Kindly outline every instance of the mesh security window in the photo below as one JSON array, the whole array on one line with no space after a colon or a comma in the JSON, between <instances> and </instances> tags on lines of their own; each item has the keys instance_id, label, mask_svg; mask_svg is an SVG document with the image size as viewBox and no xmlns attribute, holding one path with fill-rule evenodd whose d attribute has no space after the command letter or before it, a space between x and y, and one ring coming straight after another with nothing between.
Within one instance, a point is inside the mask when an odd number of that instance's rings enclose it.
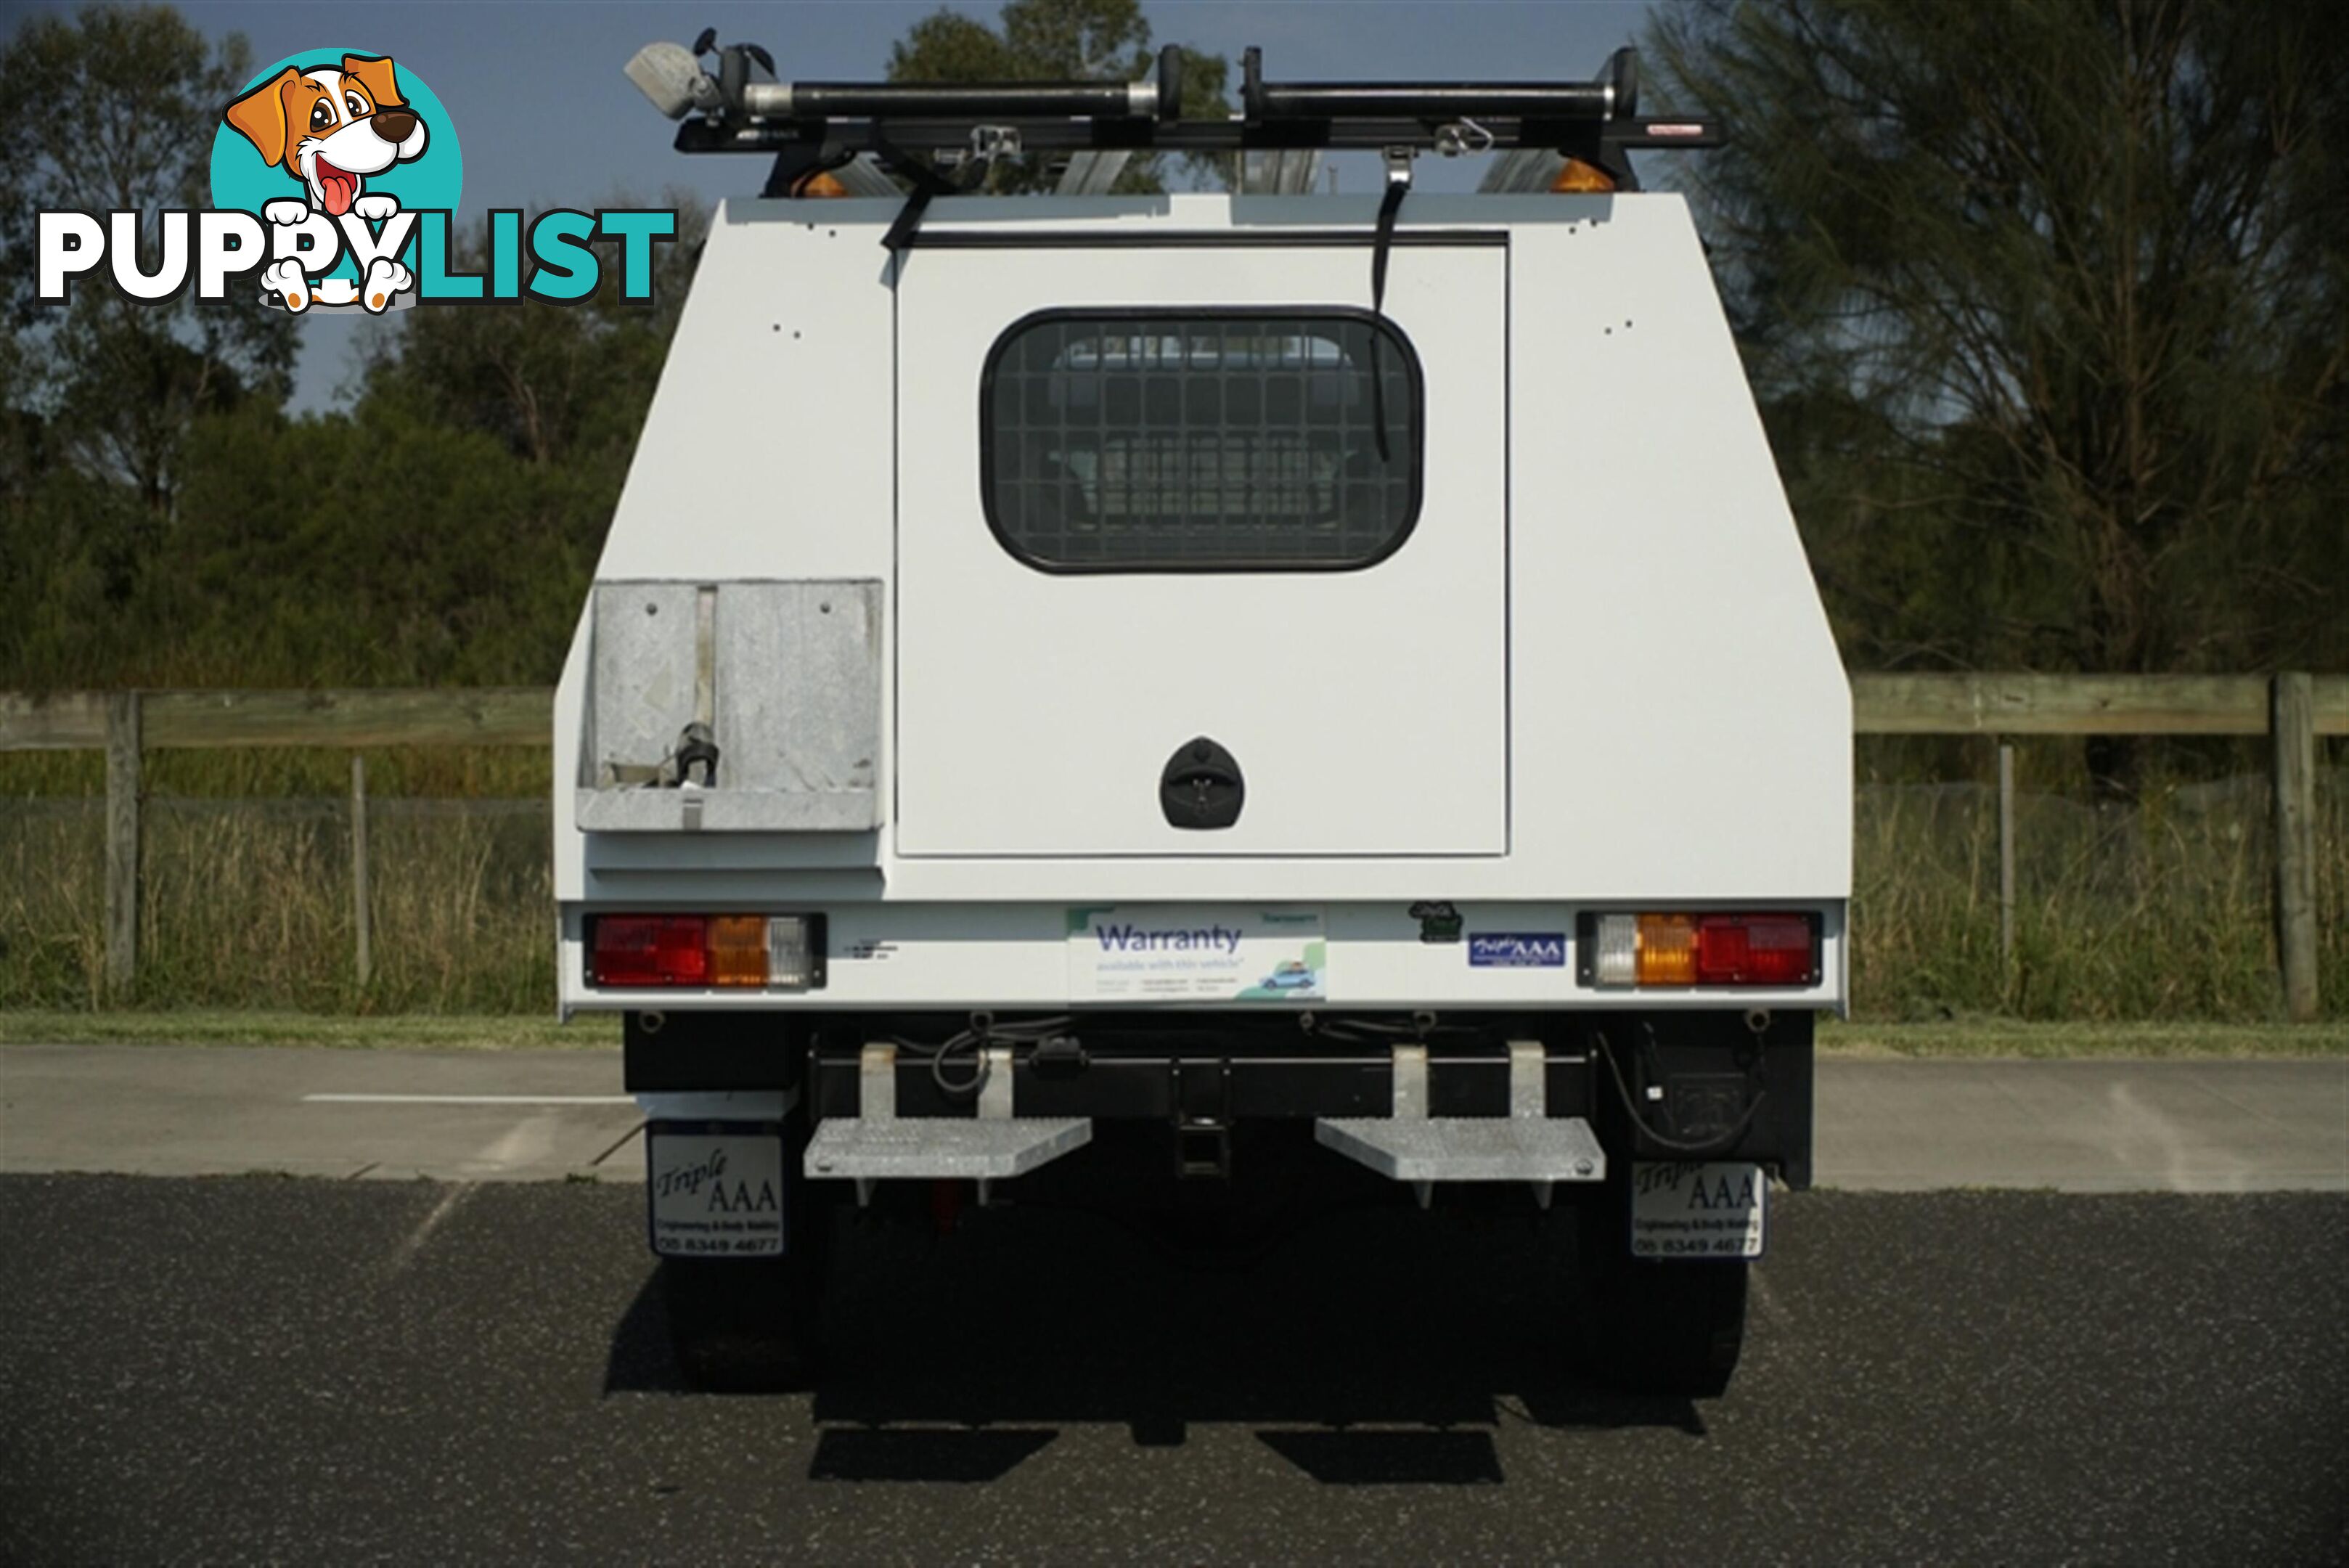
<instances>
[{"instance_id":1,"label":"mesh security window","mask_svg":"<svg viewBox=\"0 0 2349 1568\"><path fill-rule=\"evenodd\" d=\"M1411 346L1391 324L1356 311L1050 312L1016 323L993 348L982 388L982 483L988 522L1009 550L1030 565L1054 571L1339 569L1369 566L1400 547L1420 505L1421 376Z\"/></svg>"}]
</instances>

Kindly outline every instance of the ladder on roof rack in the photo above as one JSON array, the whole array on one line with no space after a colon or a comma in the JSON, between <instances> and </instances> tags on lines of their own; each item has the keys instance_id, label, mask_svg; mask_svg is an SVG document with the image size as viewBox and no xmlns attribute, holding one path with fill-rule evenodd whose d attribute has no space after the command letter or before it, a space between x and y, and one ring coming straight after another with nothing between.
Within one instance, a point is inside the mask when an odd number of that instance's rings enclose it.
<instances>
[{"instance_id":1,"label":"ladder on roof rack","mask_svg":"<svg viewBox=\"0 0 2349 1568\"><path fill-rule=\"evenodd\" d=\"M1278 83L1264 80L1260 49L1244 52L1240 114L1222 119L1182 119L1182 52L1172 45L1161 51L1154 76L1133 82L874 83L774 81L767 51L747 44L725 47L714 76L699 63L713 41L707 32L696 47L650 44L630 61L626 73L666 116L680 121L674 144L685 152L764 152L778 158L768 189L778 195L815 171L842 168L862 153L940 193L955 186L937 173L938 153L970 161L1023 152L1376 151L1396 157L1533 149L1581 159L1607 171L1623 189L1637 189L1626 152L1640 148L1702 148L1720 144L1712 124L1685 117L1652 119L1639 116L1637 51L1618 49L1601 76L1589 80L1530 83Z\"/></svg>"}]
</instances>

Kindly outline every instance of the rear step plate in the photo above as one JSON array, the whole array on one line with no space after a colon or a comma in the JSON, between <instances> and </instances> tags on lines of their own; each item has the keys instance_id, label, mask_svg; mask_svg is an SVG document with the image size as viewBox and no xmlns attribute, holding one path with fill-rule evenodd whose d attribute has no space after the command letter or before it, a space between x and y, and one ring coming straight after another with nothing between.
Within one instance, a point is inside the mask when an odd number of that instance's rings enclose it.
<instances>
[{"instance_id":1,"label":"rear step plate","mask_svg":"<svg viewBox=\"0 0 2349 1568\"><path fill-rule=\"evenodd\" d=\"M1606 1175L1606 1155L1588 1122L1579 1117L1404 1117L1317 1119L1317 1141L1397 1181L1600 1181Z\"/></svg>"},{"instance_id":2,"label":"rear step plate","mask_svg":"<svg viewBox=\"0 0 2349 1568\"><path fill-rule=\"evenodd\" d=\"M1025 1174L1090 1142L1091 1118L1008 1117L983 1119L926 1117L874 1119L833 1117L820 1123L805 1151L804 1171L812 1179L1004 1179Z\"/></svg>"}]
</instances>

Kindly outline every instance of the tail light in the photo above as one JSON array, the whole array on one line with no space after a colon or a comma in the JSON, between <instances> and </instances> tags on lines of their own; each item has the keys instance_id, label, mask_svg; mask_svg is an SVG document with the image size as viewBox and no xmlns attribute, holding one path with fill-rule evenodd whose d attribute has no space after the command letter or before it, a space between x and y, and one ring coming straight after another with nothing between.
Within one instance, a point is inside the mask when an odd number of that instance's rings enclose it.
<instances>
[{"instance_id":1,"label":"tail light","mask_svg":"<svg viewBox=\"0 0 2349 1568\"><path fill-rule=\"evenodd\" d=\"M844 198L852 194L847 186L829 171L818 170L801 176L789 189L792 198Z\"/></svg>"},{"instance_id":2,"label":"tail light","mask_svg":"<svg viewBox=\"0 0 2349 1568\"><path fill-rule=\"evenodd\" d=\"M1699 921L1695 979L1701 984L1796 986L1809 983L1817 973L1810 920L1801 916L1782 914L1740 915L1706 916Z\"/></svg>"},{"instance_id":3,"label":"tail light","mask_svg":"<svg viewBox=\"0 0 2349 1568\"><path fill-rule=\"evenodd\" d=\"M728 916L710 919L708 928L710 983L721 986L764 986L768 975L766 919L757 916Z\"/></svg>"},{"instance_id":4,"label":"tail light","mask_svg":"<svg viewBox=\"0 0 2349 1568\"><path fill-rule=\"evenodd\" d=\"M590 917L588 939L589 980L595 986L616 989L673 987L800 991L822 988L824 978L823 915L658 915L605 914Z\"/></svg>"},{"instance_id":5,"label":"tail light","mask_svg":"<svg viewBox=\"0 0 2349 1568\"><path fill-rule=\"evenodd\" d=\"M1599 987L1805 986L1816 983L1820 974L1818 926L1813 915L1787 912L1710 914L1615 913L1585 916L1581 926L1584 981Z\"/></svg>"},{"instance_id":6,"label":"tail light","mask_svg":"<svg viewBox=\"0 0 2349 1568\"><path fill-rule=\"evenodd\" d=\"M595 921L593 939L594 978L597 983L608 986L703 985L708 981L707 921L699 916L602 916Z\"/></svg>"},{"instance_id":7,"label":"tail light","mask_svg":"<svg viewBox=\"0 0 2349 1568\"><path fill-rule=\"evenodd\" d=\"M1568 157L1549 189L1554 193L1611 193L1618 189L1616 180L1599 166L1582 159Z\"/></svg>"},{"instance_id":8,"label":"tail light","mask_svg":"<svg viewBox=\"0 0 2349 1568\"><path fill-rule=\"evenodd\" d=\"M1638 983L1651 985L1687 985L1698 980L1699 925L1688 917L1671 915L1642 915L1638 918L1636 941Z\"/></svg>"}]
</instances>

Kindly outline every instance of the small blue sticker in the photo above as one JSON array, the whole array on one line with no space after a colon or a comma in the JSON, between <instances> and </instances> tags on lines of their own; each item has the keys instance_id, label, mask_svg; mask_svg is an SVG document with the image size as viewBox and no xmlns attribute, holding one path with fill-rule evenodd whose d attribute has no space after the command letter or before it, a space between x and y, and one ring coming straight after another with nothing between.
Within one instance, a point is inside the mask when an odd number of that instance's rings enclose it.
<instances>
[{"instance_id":1,"label":"small blue sticker","mask_svg":"<svg viewBox=\"0 0 2349 1568\"><path fill-rule=\"evenodd\" d=\"M1537 967L1563 967L1566 962L1566 942L1563 933L1471 933L1468 939L1468 956L1471 966L1516 968Z\"/></svg>"}]
</instances>

